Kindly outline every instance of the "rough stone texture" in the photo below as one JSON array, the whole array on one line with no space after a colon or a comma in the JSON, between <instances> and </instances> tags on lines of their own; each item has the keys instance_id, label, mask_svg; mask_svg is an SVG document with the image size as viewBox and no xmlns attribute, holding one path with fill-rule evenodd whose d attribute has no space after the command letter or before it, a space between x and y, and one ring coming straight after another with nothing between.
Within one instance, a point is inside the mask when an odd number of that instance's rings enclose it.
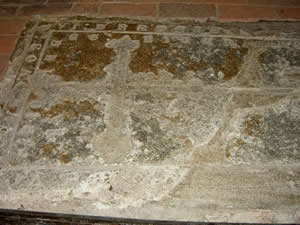
<instances>
[{"instance_id":1,"label":"rough stone texture","mask_svg":"<svg viewBox=\"0 0 300 225\"><path fill-rule=\"evenodd\" d=\"M36 210L109 216L154 219L234 222L299 222L300 188L300 95L300 44L299 23L275 23L233 24L202 23L194 21L153 21L126 19L95 19L83 17L72 17L48 20L43 19L30 21L23 32L12 57L12 64L0 85L0 208L19 208L21 204L26 210Z\"/></svg>"}]
</instances>

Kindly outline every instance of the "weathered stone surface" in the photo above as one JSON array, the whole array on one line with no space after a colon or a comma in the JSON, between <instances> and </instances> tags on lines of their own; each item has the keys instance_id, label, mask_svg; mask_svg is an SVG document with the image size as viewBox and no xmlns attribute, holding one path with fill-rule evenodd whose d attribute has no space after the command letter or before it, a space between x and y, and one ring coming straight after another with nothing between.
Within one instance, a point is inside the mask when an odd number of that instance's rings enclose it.
<instances>
[{"instance_id":1,"label":"weathered stone surface","mask_svg":"<svg viewBox=\"0 0 300 225\"><path fill-rule=\"evenodd\" d=\"M110 64L114 55L113 49L106 48L105 45L108 40L109 36L105 34L81 33L64 33L54 32L52 35L49 47L47 49L44 57L40 66L40 69L47 70L56 75L61 77L62 80L67 81L86 81L98 79L104 79L106 75L104 68L106 65Z\"/></svg>"},{"instance_id":2,"label":"weathered stone surface","mask_svg":"<svg viewBox=\"0 0 300 225\"><path fill-rule=\"evenodd\" d=\"M203 23L195 21L142 21L130 19L73 17L57 19L37 19L27 24L12 57L12 63L5 78L0 84L0 208L18 208L22 204L25 209L136 218L233 222L298 222L300 218L299 211L300 100L299 89L300 47L299 23L271 23L233 24Z\"/></svg>"},{"instance_id":3,"label":"weathered stone surface","mask_svg":"<svg viewBox=\"0 0 300 225\"><path fill-rule=\"evenodd\" d=\"M159 90L142 90L134 91L130 97L131 102L128 103L130 110L128 113L128 125L132 143L132 150L128 156L128 161L147 162L149 161L158 162L171 157L175 159L179 162L192 153L195 148L206 145L224 123L224 106L231 100L231 93L227 90L204 90L185 92L177 89L174 91L166 91L158 89Z\"/></svg>"},{"instance_id":4,"label":"weathered stone surface","mask_svg":"<svg viewBox=\"0 0 300 225\"><path fill-rule=\"evenodd\" d=\"M91 144L92 134L101 134L105 129L106 125L104 120L107 104L107 96L104 89L88 92L86 88L74 86L70 87L59 88L52 87L48 89L37 90L36 92L31 92L27 100L28 102L22 120L19 125L13 145L14 150L10 159L12 164L48 164L48 161L53 162L70 163L75 159L77 163L84 159L88 161L100 160L98 155L94 152Z\"/></svg>"},{"instance_id":5,"label":"weathered stone surface","mask_svg":"<svg viewBox=\"0 0 300 225\"><path fill-rule=\"evenodd\" d=\"M172 166L159 167L151 166L141 166L137 168L133 167L119 167L105 168L98 170L96 169L79 171L65 170L60 172L56 170L44 170L42 169L37 172L33 171L7 171L1 175L4 185L2 188L3 197L9 200L10 198L9 190L4 188L10 186L13 192L25 191L30 189L37 194L34 198L46 194L45 199L55 202L62 201L69 201L73 199L81 200L85 205L87 200L92 202L91 208L102 210L106 210L112 207L120 209L130 207L139 207L150 201L158 201L170 192L184 177L188 170L180 167ZM47 194L43 191L48 188L50 192ZM23 196L27 195L25 192Z\"/></svg>"},{"instance_id":6,"label":"weathered stone surface","mask_svg":"<svg viewBox=\"0 0 300 225\"><path fill-rule=\"evenodd\" d=\"M158 83L173 84L171 83L184 84L222 84L230 81L237 76L244 61L244 57L248 53L248 49L244 44L244 40L238 39L217 38L205 37L173 36L166 35L162 36L146 36L140 35L141 46L133 52L132 60L128 68L134 73L130 74L127 83L137 82Z\"/></svg>"},{"instance_id":7,"label":"weathered stone surface","mask_svg":"<svg viewBox=\"0 0 300 225\"><path fill-rule=\"evenodd\" d=\"M261 95L250 93L245 94L238 92L234 96L233 102L235 108L232 113L224 134L225 143L224 148L226 158L235 163L247 163L268 162L275 161L295 163L299 162L300 157L299 137L300 131L299 127L300 123L299 110L299 95L288 97L281 95Z\"/></svg>"},{"instance_id":8,"label":"weathered stone surface","mask_svg":"<svg viewBox=\"0 0 300 225\"><path fill-rule=\"evenodd\" d=\"M1 107L0 116L0 136L1 140L0 147L0 164L1 166L5 166L8 152L11 141L13 138L15 130L15 122L17 118L14 114L15 110L15 108L5 109L4 105L2 103L0 106Z\"/></svg>"},{"instance_id":9,"label":"weathered stone surface","mask_svg":"<svg viewBox=\"0 0 300 225\"><path fill-rule=\"evenodd\" d=\"M300 80L300 76L299 72L300 68L300 53L299 42L290 42L278 43L274 42L269 44L270 46L265 49L259 54L258 58L260 65L260 73L264 83L268 87L272 86L287 87L299 87Z\"/></svg>"},{"instance_id":10,"label":"weathered stone surface","mask_svg":"<svg viewBox=\"0 0 300 225\"><path fill-rule=\"evenodd\" d=\"M147 219L171 219L182 220L183 214L187 220L216 221L222 222L230 221L234 222L245 221L252 222L256 221L278 223L297 221L297 213L299 198L299 182L295 181L299 175L299 166L283 166L279 169L271 166L222 166L201 166L190 168L185 168L173 166L129 166L96 168L90 167L73 170L77 167L61 169L55 168L44 168L28 170L21 169L9 170L3 169L0 173L1 181L6 185L1 186L1 205L5 204L11 207L17 207L21 204L27 208L48 211L71 213L81 213L93 215L97 214L107 216L114 214L126 217L137 217L141 215Z\"/></svg>"}]
</instances>

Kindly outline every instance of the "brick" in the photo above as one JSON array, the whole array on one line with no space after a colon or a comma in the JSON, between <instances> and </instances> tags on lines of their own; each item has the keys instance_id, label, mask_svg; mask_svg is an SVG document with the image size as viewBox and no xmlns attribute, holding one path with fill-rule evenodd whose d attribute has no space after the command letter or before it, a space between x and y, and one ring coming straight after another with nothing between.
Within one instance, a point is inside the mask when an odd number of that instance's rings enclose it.
<instances>
[{"instance_id":1,"label":"brick","mask_svg":"<svg viewBox=\"0 0 300 225\"><path fill-rule=\"evenodd\" d=\"M140 4L116 3L114 4L103 4L101 9L101 13L105 15L109 15L118 16L118 15L123 16L156 16L156 5L152 4Z\"/></svg>"},{"instance_id":2,"label":"brick","mask_svg":"<svg viewBox=\"0 0 300 225\"><path fill-rule=\"evenodd\" d=\"M72 9L72 13L75 14L84 14L93 13L91 14L97 13L99 5L97 4L74 4Z\"/></svg>"},{"instance_id":3,"label":"brick","mask_svg":"<svg viewBox=\"0 0 300 225\"><path fill-rule=\"evenodd\" d=\"M51 4L63 4L74 3L78 0L48 0L48 3Z\"/></svg>"},{"instance_id":4,"label":"brick","mask_svg":"<svg viewBox=\"0 0 300 225\"><path fill-rule=\"evenodd\" d=\"M0 35L6 34L5 35L17 34L21 32L24 28L25 24L26 21L14 20L0 20Z\"/></svg>"},{"instance_id":5,"label":"brick","mask_svg":"<svg viewBox=\"0 0 300 225\"><path fill-rule=\"evenodd\" d=\"M11 4L42 4L46 3L46 0L0 0L0 4L10 5Z\"/></svg>"},{"instance_id":6,"label":"brick","mask_svg":"<svg viewBox=\"0 0 300 225\"><path fill-rule=\"evenodd\" d=\"M290 8L284 7L280 7L276 9L279 17L281 19L285 19L300 20L300 7L298 8Z\"/></svg>"},{"instance_id":7,"label":"brick","mask_svg":"<svg viewBox=\"0 0 300 225\"><path fill-rule=\"evenodd\" d=\"M0 17L5 16L3 17L8 16L14 16L16 14L17 8L17 7L1 6L0 7Z\"/></svg>"},{"instance_id":8,"label":"brick","mask_svg":"<svg viewBox=\"0 0 300 225\"><path fill-rule=\"evenodd\" d=\"M77 0L77 3L100 3L104 0Z\"/></svg>"},{"instance_id":9,"label":"brick","mask_svg":"<svg viewBox=\"0 0 300 225\"><path fill-rule=\"evenodd\" d=\"M207 4L248 4L248 0L185 0L184 3L190 3ZM103 0L103 2L136 2L140 3L141 2L146 3L144 2L151 3L183 3L183 0Z\"/></svg>"},{"instance_id":10,"label":"brick","mask_svg":"<svg viewBox=\"0 0 300 225\"><path fill-rule=\"evenodd\" d=\"M49 4L47 5L36 5L24 6L22 9L20 14L23 15L27 16L36 15L67 15L71 13L72 4Z\"/></svg>"},{"instance_id":11,"label":"brick","mask_svg":"<svg viewBox=\"0 0 300 225\"><path fill-rule=\"evenodd\" d=\"M13 4L20 4L21 0L0 0L0 4L3 5L7 5L10 4L8 5Z\"/></svg>"},{"instance_id":12,"label":"brick","mask_svg":"<svg viewBox=\"0 0 300 225\"><path fill-rule=\"evenodd\" d=\"M211 0L212 4L213 3L220 4L248 4L248 0ZM207 0L208 4L210 1L210 0Z\"/></svg>"},{"instance_id":13,"label":"brick","mask_svg":"<svg viewBox=\"0 0 300 225\"><path fill-rule=\"evenodd\" d=\"M195 17L200 18L215 17L216 15L216 9L214 5L212 4L175 4L169 3L171 4L160 4L159 9L159 16L164 17Z\"/></svg>"},{"instance_id":14,"label":"brick","mask_svg":"<svg viewBox=\"0 0 300 225\"><path fill-rule=\"evenodd\" d=\"M232 5L220 5L218 6L219 10L219 14L220 20L228 21L255 21L263 19L264 20L268 20L275 19L276 15L275 11L273 7L255 6Z\"/></svg>"},{"instance_id":15,"label":"brick","mask_svg":"<svg viewBox=\"0 0 300 225\"><path fill-rule=\"evenodd\" d=\"M289 6L293 7L296 6L300 6L300 1L298 0L248 0L248 4L251 5L268 5L277 6L275 5L284 6Z\"/></svg>"},{"instance_id":16,"label":"brick","mask_svg":"<svg viewBox=\"0 0 300 225\"><path fill-rule=\"evenodd\" d=\"M0 36L0 54L10 54L13 50L15 46L17 38L17 36Z\"/></svg>"},{"instance_id":17,"label":"brick","mask_svg":"<svg viewBox=\"0 0 300 225\"><path fill-rule=\"evenodd\" d=\"M0 80L2 80L8 67L9 63L9 55L0 55Z\"/></svg>"}]
</instances>

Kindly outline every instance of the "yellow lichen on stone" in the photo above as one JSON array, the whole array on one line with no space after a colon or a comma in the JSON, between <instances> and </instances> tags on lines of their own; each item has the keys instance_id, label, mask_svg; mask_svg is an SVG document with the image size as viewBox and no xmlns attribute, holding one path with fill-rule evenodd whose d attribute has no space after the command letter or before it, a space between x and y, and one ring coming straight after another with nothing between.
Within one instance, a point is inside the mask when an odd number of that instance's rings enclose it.
<instances>
[{"instance_id":1,"label":"yellow lichen on stone","mask_svg":"<svg viewBox=\"0 0 300 225\"><path fill-rule=\"evenodd\" d=\"M81 101L78 103L75 101L65 101L61 104L57 104L51 107L49 110L40 108L32 108L31 106L30 110L33 112L38 112L41 116L43 118L47 118L45 117L51 118L55 117L61 114L64 114L64 118L67 119L73 117L77 117L82 113L87 113L95 111L94 107L95 105L86 100L85 101Z\"/></svg>"}]
</instances>

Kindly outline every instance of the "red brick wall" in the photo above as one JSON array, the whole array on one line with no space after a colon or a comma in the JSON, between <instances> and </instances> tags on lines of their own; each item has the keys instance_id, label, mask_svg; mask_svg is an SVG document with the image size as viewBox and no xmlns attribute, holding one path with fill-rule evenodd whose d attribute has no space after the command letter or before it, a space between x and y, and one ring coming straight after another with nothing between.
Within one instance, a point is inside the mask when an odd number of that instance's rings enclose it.
<instances>
[{"instance_id":1,"label":"red brick wall","mask_svg":"<svg viewBox=\"0 0 300 225\"><path fill-rule=\"evenodd\" d=\"M83 14L90 14L116 16L142 16L165 17L209 18L222 21L247 21L268 20L300 20L300 0L0 0L0 17L30 16L34 14L66 15Z\"/></svg>"}]
</instances>

